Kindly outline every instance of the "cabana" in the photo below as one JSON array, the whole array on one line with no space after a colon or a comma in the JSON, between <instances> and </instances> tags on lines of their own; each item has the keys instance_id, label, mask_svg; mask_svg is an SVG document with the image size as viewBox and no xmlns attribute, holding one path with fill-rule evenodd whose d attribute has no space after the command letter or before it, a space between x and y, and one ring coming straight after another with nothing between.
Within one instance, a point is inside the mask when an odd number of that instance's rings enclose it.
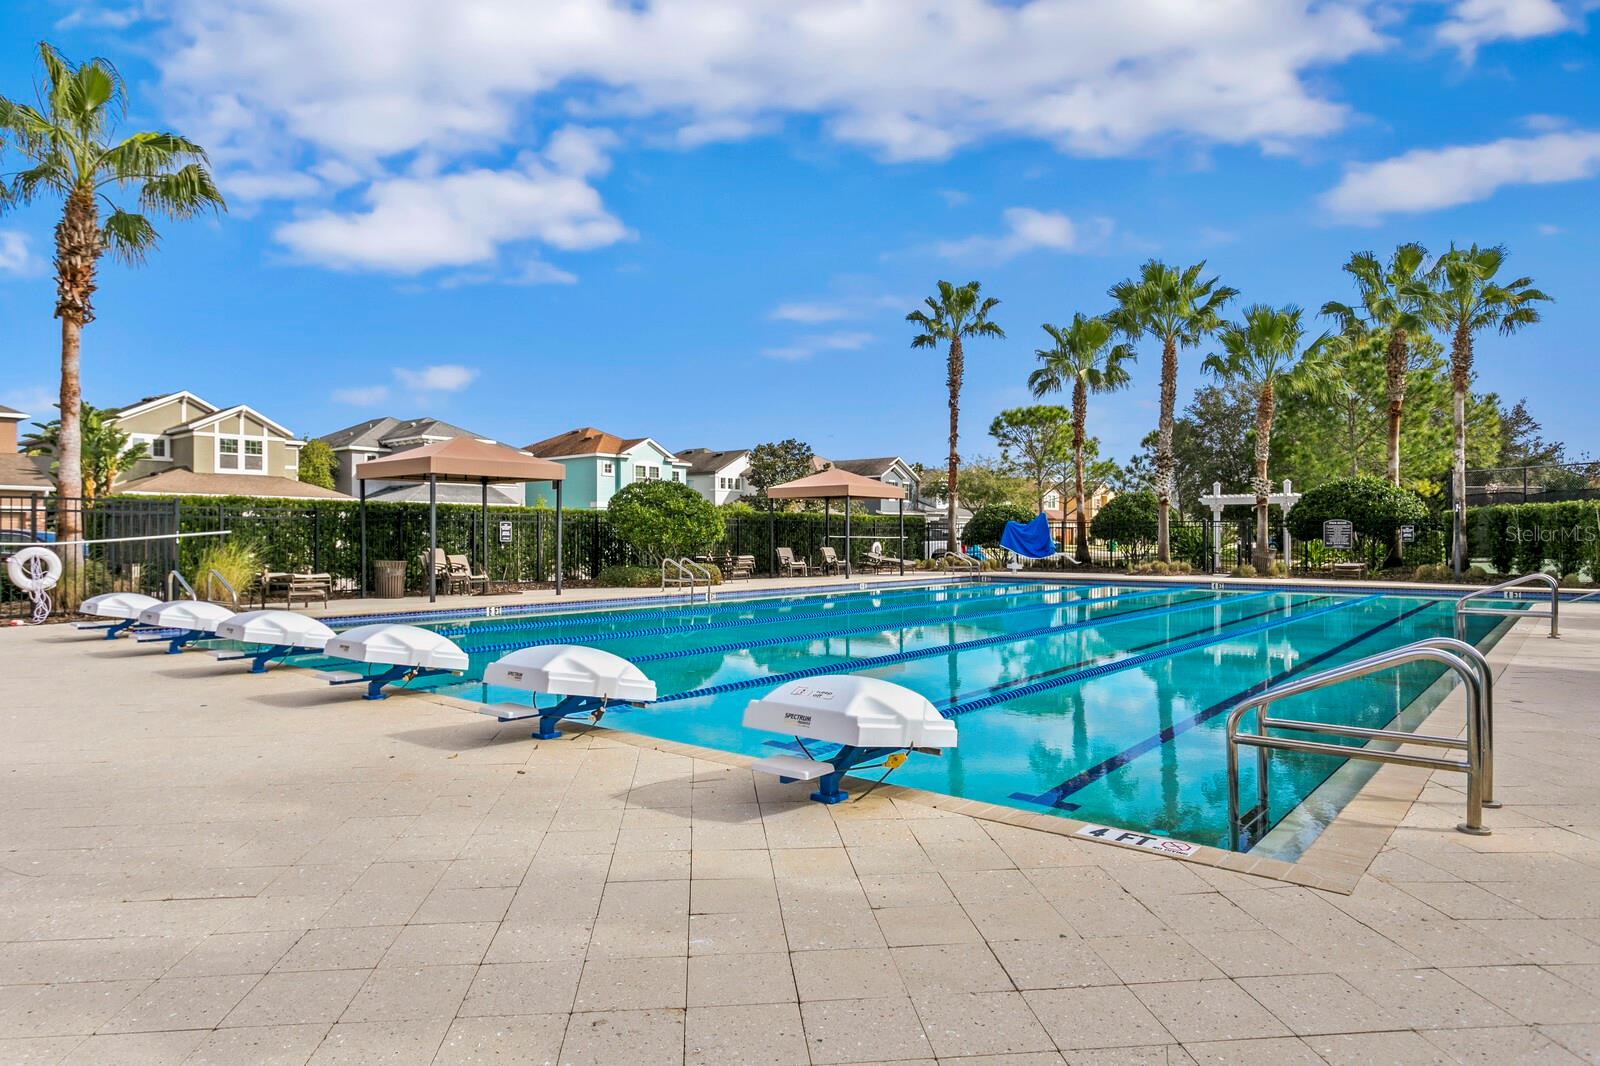
<instances>
[{"instance_id":1,"label":"cabana","mask_svg":"<svg viewBox=\"0 0 1600 1066\"><path fill-rule=\"evenodd\" d=\"M825 531L829 516L828 509L833 499L843 499L845 516L845 577L851 576L852 568L850 503L852 499L894 499L899 501L899 571L904 575L905 536L904 517L905 488L836 468L829 469L769 488L766 493L770 499L822 499L824 503Z\"/></svg>"},{"instance_id":2,"label":"cabana","mask_svg":"<svg viewBox=\"0 0 1600 1066\"><path fill-rule=\"evenodd\" d=\"M367 596L367 481L425 482L429 487L429 559L434 558L437 548L437 487L439 483L478 484L482 489L482 573L489 574L488 485L550 481L555 491L556 531L556 564L555 585L557 596L562 592L562 489L565 468L560 464L499 444L485 442L469 437L459 437L403 451L357 465L354 473L359 482L361 554L360 595ZM429 565L428 589L430 603L436 599L437 572Z\"/></svg>"}]
</instances>

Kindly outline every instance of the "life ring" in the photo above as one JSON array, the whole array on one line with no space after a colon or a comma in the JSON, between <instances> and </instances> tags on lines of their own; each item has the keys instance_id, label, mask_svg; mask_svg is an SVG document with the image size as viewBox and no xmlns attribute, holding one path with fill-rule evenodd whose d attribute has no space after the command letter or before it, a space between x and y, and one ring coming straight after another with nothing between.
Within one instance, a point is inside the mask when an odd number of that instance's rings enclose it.
<instances>
[{"instance_id":1,"label":"life ring","mask_svg":"<svg viewBox=\"0 0 1600 1066\"><path fill-rule=\"evenodd\" d=\"M34 545L25 547L7 559L7 571L10 581L25 593L43 592L52 588L58 583L63 572L62 560L48 547ZM37 567L42 567L42 573L37 572Z\"/></svg>"}]
</instances>

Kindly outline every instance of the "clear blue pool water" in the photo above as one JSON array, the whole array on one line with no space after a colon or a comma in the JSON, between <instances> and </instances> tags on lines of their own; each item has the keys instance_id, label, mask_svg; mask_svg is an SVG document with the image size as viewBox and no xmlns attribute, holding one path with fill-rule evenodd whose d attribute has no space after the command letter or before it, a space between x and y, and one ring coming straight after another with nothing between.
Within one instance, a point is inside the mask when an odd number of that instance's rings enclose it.
<instances>
[{"instance_id":1,"label":"clear blue pool water","mask_svg":"<svg viewBox=\"0 0 1600 1066\"><path fill-rule=\"evenodd\" d=\"M907 686L926 696L958 724L960 746L942 757L914 756L889 780L945 794L1227 847L1223 720L1231 705L1260 687L1430 636L1455 634L1453 600L1411 595L1072 584L974 582L731 601L430 624L472 653L470 679L444 678L413 685L481 702L526 702L528 697L476 681L487 663L513 649L537 643L593 643L635 662L656 682L660 699L646 708L612 709L605 727L756 756L789 749L792 741L740 727L745 703L798 672L859 672ZM1441 677L1441 667L1413 664L1279 704L1282 715L1377 727L1395 720ZM1303 804L1345 761L1323 756L1275 754L1270 761L1273 822ZM1495 637L1503 620L1469 615L1467 638L1483 647ZM1245 760L1246 795L1253 795L1253 760Z\"/></svg>"}]
</instances>

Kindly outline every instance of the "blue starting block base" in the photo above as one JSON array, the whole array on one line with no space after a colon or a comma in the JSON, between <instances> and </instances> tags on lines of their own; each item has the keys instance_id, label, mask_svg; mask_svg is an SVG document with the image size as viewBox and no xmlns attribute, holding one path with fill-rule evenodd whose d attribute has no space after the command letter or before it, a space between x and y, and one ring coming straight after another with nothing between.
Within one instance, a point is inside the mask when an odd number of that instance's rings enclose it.
<instances>
[{"instance_id":1,"label":"blue starting block base","mask_svg":"<svg viewBox=\"0 0 1600 1066\"><path fill-rule=\"evenodd\" d=\"M557 723L563 719L585 717L597 723L603 715L606 701L598 697L584 696L565 696L553 706L541 709L537 705L525 706L518 704L497 704L485 709L484 713L494 715L500 723L538 717L538 728L532 735L533 739L550 740L560 739L563 735L557 728Z\"/></svg>"},{"instance_id":2,"label":"blue starting block base","mask_svg":"<svg viewBox=\"0 0 1600 1066\"><path fill-rule=\"evenodd\" d=\"M368 689L363 698L367 700L380 700L388 697L383 688L396 681L453 673L449 670L415 667L404 665L395 665L375 674L366 675L350 672L327 672L322 675L332 685L365 683Z\"/></svg>"},{"instance_id":3,"label":"blue starting block base","mask_svg":"<svg viewBox=\"0 0 1600 1066\"><path fill-rule=\"evenodd\" d=\"M904 750L899 748L875 747L861 747L842 745L831 755L821 759L808 753L807 759L786 755L770 757L756 762L750 767L756 771L776 774L781 783L787 784L799 781L817 781L818 789L809 796L814 801L829 805L841 803L849 799L849 794L840 787L845 775L866 763L886 758Z\"/></svg>"},{"instance_id":4,"label":"blue starting block base","mask_svg":"<svg viewBox=\"0 0 1600 1066\"><path fill-rule=\"evenodd\" d=\"M217 661L222 662L251 660L249 672L256 674L265 673L269 662L285 658L291 655L316 653L316 649L311 649L279 644L267 646L255 652L242 652L233 654L221 653L216 656Z\"/></svg>"}]
</instances>

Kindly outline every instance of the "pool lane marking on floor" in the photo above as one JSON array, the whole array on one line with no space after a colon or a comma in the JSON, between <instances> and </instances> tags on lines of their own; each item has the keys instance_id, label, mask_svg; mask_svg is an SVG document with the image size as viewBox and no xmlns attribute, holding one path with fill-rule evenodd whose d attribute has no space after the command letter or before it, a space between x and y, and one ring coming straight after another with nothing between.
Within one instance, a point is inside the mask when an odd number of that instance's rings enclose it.
<instances>
[{"instance_id":1,"label":"pool lane marking on floor","mask_svg":"<svg viewBox=\"0 0 1600 1066\"><path fill-rule=\"evenodd\" d=\"M1095 664L1098 658L1092 657L960 694L934 701L938 705L950 708L967 700L995 693L1007 692L1013 688ZM1178 641L1208 633L1221 634L1223 629L1272 615L1282 614L1285 605L1279 605L1221 623L1213 622L1185 633L1168 636L1124 649L1117 649L1107 654L1132 654L1160 647L1172 641ZM1304 609L1335 597L1331 594L1324 594L1290 605L1298 609ZM1098 661L1105 661L1105 656L1101 656Z\"/></svg>"},{"instance_id":2,"label":"pool lane marking on floor","mask_svg":"<svg viewBox=\"0 0 1600 1066\"><path fill-rule=\"evenodd\" d=\"M880 601L933 592L952 598L930 601L936 603L955 603L994 598L997 592L1008 594L1057 593L1089 588L1126 587L1109 584L1094 586L1073 586L1057 583L1031 582L999 584L993 586L972 584L897 586L880 591L871 588L836 594L836 598L812 597L756 597L745 599L729 599L708 603L702 601L663 603L648 601L641 605L636 600L631 611L581 611L582 603L574 603L572 612L554 617L501 617L499 621L455 620L435 630L443 635L455 637L593 624L597 617L610 613L634 613L666 618L668 611L677 611L680 626L685 616L702 617L751 611L768 605L768 599L780 606L766 613L775 619L795 616L784 612L805 605L804 599L824 599L827 604L847 604L867 596ZM989 595L956 598L960 593L981 591ZM820 615L839 613L830 606L814 613ZM629 601L607 600L593 602L614 603ZM1136 590L1147 589L1151 586L1139 586Z\"/></svg>"},{"instance_id":3,"label":"pool lane marking on floor","mask_svg":"<svg viewBox=\"0 0 1600 1066\"><path fill-rule=\"evenodd\" d=\"M858 671L1044 636L1052 636L1094 626L1110 625L1208 606L1226 599L1233 600L1254 599L1278 594L1267 591L1239 596L1213 595L1202 601L1133 610L1052 627L1046 627L858 659L846 659L776 674L745 678L658 697L651 705L722 694L757 687L774 686L831 673Z\"/></svg>"},{"instance_id":4,"label":"pool lane marking on floor","mask_svg":"<svg viewBox=\"0 0 1600 1066\"><path fill-rule=\"evenodd\" d=\"M1245 630L1191 640L1105 663L1015 689L980 697L952 707L943 712L947 718L985 708L1012 699L1029 696L1065 685L1098 678L1225 641L1261 634L1287 625L1320 617L1332 612L1381 599L1378 593L1302 613L1292 613L1276 620L1260 624Z\"/></svg>"},{"instance_id":5,"label":"pool lane marking on floor","mask_svg":"<svg viewBox=\"0 0 1600 1066\"><path fill-rule=\"evenodd\" d=\"M682 633L850 617L862 615L878 615L983 604L999 597L988 597L970 601L938 601L926 604L885 608L881 606L819 611L762 618L743 618L703 623L682 621L650 627L586 634L567 634L537 639L464 646L467 653L482 655L573 641L602 642L672 635ZM1016 610L1044 610L1084 604L1097 604L1125 598L1141 598L1159 595L1168 590L1150 589L1131 589L1111 596L1084 596L1065 599L1055 603L1039 602L1021 608L1009 602L994 609L968 613L964 619L984 618ZM796 635L787 639L799 640L882 631L892 626L879 624L829 633ZM905 628L921 624L964 620L943 617L897 622L893 627ZM1058 595L1061 590L1038 590L1041 596ZM758 643L735 642L734 647L764 646ZM682 649L684 654L697 654L708 649ZM1171 591L1190 591L1186 588Z\"/></svg>"},{"instance_id":6,"label":"pool lane marking on floor","mask_svg":"<svg viewBox=\"0 0 1600 1066\"><path fill-rule=\"evenodd\" d=\"M1012 793L1009 798L1064 811L1075 811L1081 806L1065 802L1068 797L1195 727L1236 706L1238 702L1306 671L1431 607L1434 603L1425 603L1394 616L1308 659L1265 680L1254 684L1136 743L1052 788L1036 795L1019 792ZM1369 602L1380 597L1372 596L1338 607L1352 606L1357 602ZM1319 616L1339 607L1322 609Z\"/></svg>"}]
</instances>

